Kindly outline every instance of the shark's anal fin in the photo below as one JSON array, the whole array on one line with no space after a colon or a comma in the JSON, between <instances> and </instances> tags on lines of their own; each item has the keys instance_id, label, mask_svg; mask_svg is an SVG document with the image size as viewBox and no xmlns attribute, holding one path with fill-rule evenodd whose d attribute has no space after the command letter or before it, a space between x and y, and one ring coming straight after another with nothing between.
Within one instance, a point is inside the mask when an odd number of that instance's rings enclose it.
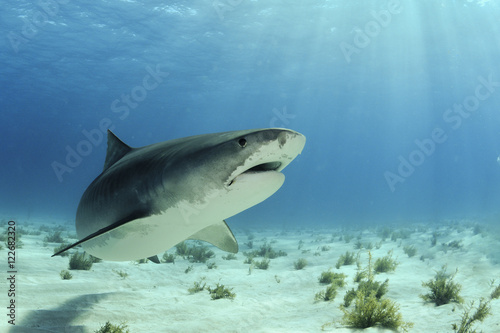
<instances>
[{"instance_id":1,"label":"shark's anal fin","mask_svg":"<svg viewBox=\"0 0 500 333\"><path fill-rule=\"evenodd\" d=\"M232 232L224 220L218 223L213 224L197 232L188 238L192 240L200 240L208 242L222 250L232 253L238 253L238 244Z\"/></svg>"},{"instance_id":2,"label":"shark's anal fin","mask_svg":"<svg viewBox=\"0 0 500 333\"><path fill-rule=\"evenodd\" d=\"M107 150L106 157L103 170L105 170L122 158L125 155L133 149L122 141L112 132L108 128L108 137Z\"/></svg>"},{"instance_id":3,"label":"shark's anal fin","mask_svg":"<svg viewBox=\"0 0 500 333\"><path fill-rule=\"evenodd\" d=\"M156 264L160 264L160 261L157 255L153 255L155 256L148 257L149 260Z\"/></svg>"}]
</instances>

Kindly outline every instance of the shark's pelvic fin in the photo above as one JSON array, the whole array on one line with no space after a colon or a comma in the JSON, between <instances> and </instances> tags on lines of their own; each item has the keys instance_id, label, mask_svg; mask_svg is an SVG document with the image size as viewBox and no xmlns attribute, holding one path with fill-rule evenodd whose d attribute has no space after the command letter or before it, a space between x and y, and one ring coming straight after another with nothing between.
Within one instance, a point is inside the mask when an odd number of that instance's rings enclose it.
<instances>
[{"instance_id":1,"label":"shark's pelvic fin","mask_svg":"<svg viewBox=\"0 0 500 333\"><path fill-rule=\"evenodd\" d=\"M107 169L119 160L125 155L133 149L122 141L113 133L108 129L108 136L107 151L103 171Z\"/></svg>"},{"instance_id":2,"label":"shark's pelvic fin","mask_svg":"<svg viewBox=\"0 0 500 333\"><path fill-rule=\"evenodd\" d=\"M220 222L209 226L197 232L188 238L192 240L199 240L208 242L222 250L232 253L238 253L238 244L232 232L224 220Z\"/></svg>"},{"instance_id":3,"label":"shark's pelvic fin","mask_svg":"<svg viewBox=\"0 0 500 333\"><path fill-rule=\"evenodd\" d=\"M160 264L160 261L157 255L153 255L155 256L148 257L148 259L156 264Z\"/></svg>"}]
</instances>

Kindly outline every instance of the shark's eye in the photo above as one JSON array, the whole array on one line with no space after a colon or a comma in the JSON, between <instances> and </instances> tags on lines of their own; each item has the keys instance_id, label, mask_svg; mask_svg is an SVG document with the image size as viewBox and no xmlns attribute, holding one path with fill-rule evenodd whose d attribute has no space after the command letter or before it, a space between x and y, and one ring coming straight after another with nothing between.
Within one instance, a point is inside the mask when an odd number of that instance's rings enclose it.
<instances>
[{"instance_id":1,"label":"shark's eye","mask_svg":"<svg viewBox=\"0 0 500 333\"><path fill-rule=\"evenodd\" d=\"M240 147L244 148L247 144L247 143L246 139L242 138L241 139L240 138L238 142L240 146Z\"/></svg>"}]
</instances>

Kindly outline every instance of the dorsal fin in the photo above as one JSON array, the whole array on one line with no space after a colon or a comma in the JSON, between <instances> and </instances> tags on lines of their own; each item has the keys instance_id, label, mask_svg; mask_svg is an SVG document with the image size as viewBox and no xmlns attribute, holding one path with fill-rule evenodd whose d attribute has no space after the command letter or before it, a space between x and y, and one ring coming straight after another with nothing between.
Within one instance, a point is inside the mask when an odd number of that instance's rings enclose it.
<instances>
[{"instance_id":1,"label":"dorsal fin","mask_svg":"<svg viewBox=\"0 0 500 333\"><path fill-rule=\"evenodd\" d=\"M108 129L108 133L107 152L103 171L107 169L119 160L130 151L132 150L132 148L119 139L115 134Z\"/></svg>"}]
</instances>

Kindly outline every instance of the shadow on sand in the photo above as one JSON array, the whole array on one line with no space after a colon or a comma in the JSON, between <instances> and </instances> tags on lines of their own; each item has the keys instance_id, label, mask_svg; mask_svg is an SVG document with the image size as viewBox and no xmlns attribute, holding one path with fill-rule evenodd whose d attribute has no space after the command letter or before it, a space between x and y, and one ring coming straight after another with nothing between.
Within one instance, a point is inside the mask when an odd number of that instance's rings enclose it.
<instances>
[{"instance_id":1,"label":"shadow on sand","mask_svg":"<svg viewBox=\"0 0 500 333\"><path fill-rule=\"evenodd\" d=\"M115 293L104 293L102 294L97 294L83 295L67 301L56 308L45 310L47 309L33 310L29 311L27 315L22 314L22 319L17 322L15 326L11 326L9 333L33 333L42 332L65 333L82 333L90 331L82 325L77 325L71 324L78 318L84 318L92 316L92 310L93 306L108 297Z\"/></svg>"}]
</instances>

